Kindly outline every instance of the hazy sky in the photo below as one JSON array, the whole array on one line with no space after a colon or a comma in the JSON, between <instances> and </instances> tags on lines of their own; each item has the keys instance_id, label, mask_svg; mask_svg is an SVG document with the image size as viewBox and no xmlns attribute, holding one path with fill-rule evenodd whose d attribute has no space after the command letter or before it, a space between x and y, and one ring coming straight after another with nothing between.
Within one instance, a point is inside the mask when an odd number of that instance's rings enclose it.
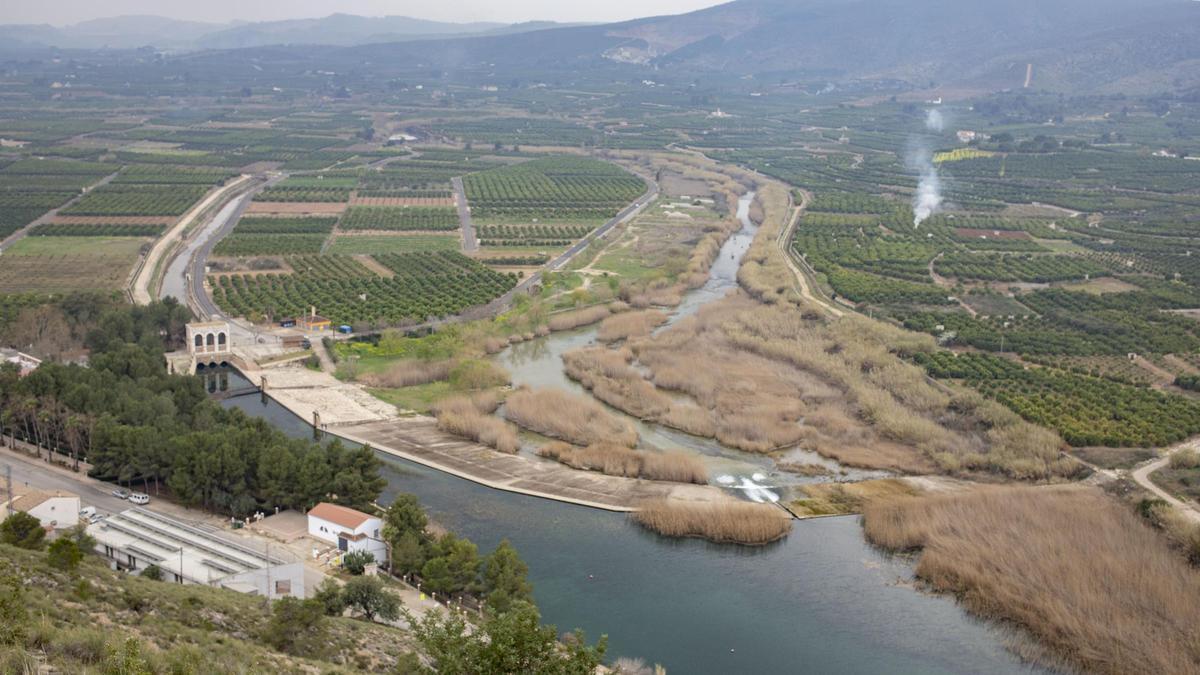
<instances>
[{"instance_id":1,"label":"hazy sky","mask_svg":"<svg viewBox=\"0 0 1200 675\"><path fill-rule=\"evenodd\" d=\"M151 14L175 18L223 23L232 20L252 21L324 16L336 12L374 16L397 15L456 22L479 21L514 22L538 19L562 21L611 21L660 14L679 13L717 4L723 0L605 0L601 2L584 2L565 0L293 0L50 0L43 2L28 0L6 0L0 3L0 23L46 23L62 25L90 19L132 14Z\"/></svg>"}]
</instances>

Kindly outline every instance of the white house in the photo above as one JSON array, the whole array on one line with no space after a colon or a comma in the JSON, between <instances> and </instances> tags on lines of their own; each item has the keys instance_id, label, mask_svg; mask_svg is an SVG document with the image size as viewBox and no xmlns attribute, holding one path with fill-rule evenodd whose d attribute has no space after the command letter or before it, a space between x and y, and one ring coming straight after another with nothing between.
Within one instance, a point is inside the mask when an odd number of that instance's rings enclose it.
<instances>
[{"instance_id":1,"label":"white house","mask_svg":"<svg viewBox=\"0 0 1200 675\"><path fill-rule=\"evenodd\" d=\"M370 551L378 562L386 560L386 545L381 541L382 519L347 507L329 503L319 503L308 512L308 532L311 537L336 545L340 551L346 552L357 551Z\"/></svg>"},{"instance_id":2,"label":"white house","mask_svg":"<svg viewBox=\"0 0 1200 675\"><path fill-rule=\"evenodd\" d=\"M37 518L43 526L59 529L73 527L79 523L80 497L72 493L60 490L46 491L33 490L14 496L10 504L6 501L0 502L0 519L6 518L11 511L22 511Z\"/></svg>"}]
</instances>

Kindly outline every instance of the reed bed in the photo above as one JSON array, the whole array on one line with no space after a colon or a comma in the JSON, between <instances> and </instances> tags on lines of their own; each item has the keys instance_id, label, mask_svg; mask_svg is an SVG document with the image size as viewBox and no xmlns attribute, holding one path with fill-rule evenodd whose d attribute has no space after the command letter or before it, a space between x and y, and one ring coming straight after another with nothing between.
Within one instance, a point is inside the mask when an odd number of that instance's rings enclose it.
<instances>
[{"instance_id":1,"label":"reed bed","mask_svg":"<svg viewBox=\"0 0 1200 675\"><path fill-rule=\"evenodd\" d=\"M477 395L453 397L439 402L435 407L434 411L438 421L438 429L467 438L505 453L514 454L521 448L516 429L491 414L499 405L498 396L491 391Z\"/></svg>"},{"instance_id":2,"label":"reed bed","mask_svg":"<svg viewBox=\"0 0 1200 675\"><path fill-rule=\"evenodd\" d=\"M733 543L747 545L763 545L782 539L792 530L792 519L786 512L776 506L735 501L713 502L691 502L664 500L654 500L646 503L630 516L639 524L662 535L672 537L696 537L719 543Z\"/></svg>"},{"instance_id":3,"label":"reed bed","mask_svg":"<svg viewBox=\"0 0 1200 675\"><path fill-rule=\"evenodd\" d=\"M650 334L653 330L667 321L667 315L662 311L652 309L630 312L609 316L602 321L597 332L597 337L601 342L610 343L635 337L643 337Z\"/></svg>"},{"instance_id":4,"label":"reed bed","mask_svg":"<svg viewBox=\"0 0 1200 675\"><path fill-rule=\"evenodd\" d=\"M1200 575L1134 514L1096 489L1073 486L1056 488L1002 488L867 503L863 516L866 537L875 544L892 551L921 550L915 573L935 589L955 594L971 611L983 617L1019 625L1036 639L1050 657L1090 672L1109 674L1141 672L1177 675L1200 672L1200 642L1195 633L1200 621Z\"/></svg>"},{"instance_id":5,"label":"reed bed","mask_svg":"<svg viewBox=\"0 0 1200 675\"><path fill-rule=\"evenodd\" d=\"M623 446L601 443L580 448L560 441L541 446L537 451L538 455L552 459L576 469L599 471L607 475L630 477L653 480L700 484L708 484L708 472L700 458L681 452L654 453L635 450Z\"/></svg>"},{"instance_id":6,"label":"reed bed","mask_svg":"<svg viewBox=\"0 0 1200 675\"><path fill-rule=\"evenodd\" d=\"M426 384L449 379L451 371L455 364L450 360L429 361L418 359L408 359L395 362L382 371L360 375L357 379L368 386L380 388L399 388Z\"/></svg>"},{"instance_id":7,"label":"reed bed","mask_svg":"<svg viewBox=\"0 0 1200 675\"><path fill-rule=\"evenodd\" d=\"M556 314L550 317L547 324L550 331L555 332L570 330L595 323L607 318L617 311L622 311L614 306L615 302Z\"/></svg>"},{"instance_id":8,"label":"reed bed","mask_svg":"<svg viewBox=\"0 0 1200 675\"><path fill-rule=\"evenodd\" d=\"M604 443L633 447L637 442L637 434L632 426L610 414L599 404L587 398L558 389L534 389L522 388L512 393L506 400L505 414L508 419L523 427L550 437L582 446Z\"/></svg>"}]
</instances>

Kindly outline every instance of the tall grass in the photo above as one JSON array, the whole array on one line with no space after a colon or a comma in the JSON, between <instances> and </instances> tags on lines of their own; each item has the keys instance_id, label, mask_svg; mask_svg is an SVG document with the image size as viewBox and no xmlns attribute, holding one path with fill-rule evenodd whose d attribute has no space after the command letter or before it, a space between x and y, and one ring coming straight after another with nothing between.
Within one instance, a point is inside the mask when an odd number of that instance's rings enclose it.
<instances>
[{"instance_id":1,"label":"tall grass","mask_svg":"<svg viewBox=\"0 0 1200 675\"><path fill-rule=\"evenodd\" d=\"M609 316L602 321L597 332L597 337L601 342L609 343L634 337L642 337L650 334L653 329L661 325L667 321L667 315L661 311L651 309L631 312Z\"/></svg>"},{"instance_id":2,"label":"tall grass","mask_svg":"<svg viewBox=\"0 0 1200 675\"><path fill-rule=\"evenodd\" d=\"M608 317L621 308L613 309L614 302L556 314L550 317L547 324L550 330L556 332L570 330L598 322Z\"/></svg>"},{"instance_id":3,"label":"tall grass","mask_svg":"<svg viewBox=\"0 0 1200 675\"><path fill-rule=\"evenodd\" d=\"M762 545L781 539L791 531L792 520L788 514L776 506L735 501L713 502L689 502L674 500L654 500L644 505L630 516L642 526L669 537L697 537L720 543L734 543L748 545Z\"/></svg>"},{"instance_id":4,"label":"tall grass","mask_svg":"<svg viewBox=\"0 0 1200 675\"><path fill-rule=\"evenodd\" d=\"M491 414L498 406L498 398L492 391L472 396L458 396L443 400L435 406L434 411L438 421L438 428L449 433L465 437L503 452L513 454L521 448L517 432L513 427Z\"/></svg>"},{"instance_id":5,"label":"tall grass","mask_svg":"<svg viewBox=\"0 0 1200 675\"><path fill-rule=\"evenodd\" d=\"M708 474L703 462L700 458L681 452L652 453L635 450L622 446L602 443L580 448L565 443L557 442L541 446L536 452L541 456L550 458L577 469L599 471L607 475L641 478L652 480L669 481L700 484L707 484Z\"/></svg>"},{"instance_id":6,"label":"tall grass","mask_svg":"<svg viewBox=\"0 0 1200 675\"><path fill-rule=\"evenodd\" d=\"M986 618L1012 622L1023 627L1054 655L1088 672L1182 674L1200 672L1200 575L1172 551L1162 538L1129 511L1094 488L1072 487L1052 488L1004 488L867 503L863 516L866 535L875 544L893 551L922 550L916 568L917 575L938 590L956 594L970 610Z\"/></svg>"},{"instance_id":7,"label":"tall grass","mask_svg":"<svg viewBox=\"0 0 1200 675\"><path fill-rule=\"evenodd\" d=\"M380 388L398 388L425 384L448 379L454 363L450 360L441 360L431 361L419 359L405 359L391 364L382 371L362 374L357 379L368 386Z\"/></svg>"},{"instance_id":8,"label":"tall grass","mask_svg":"<svg viewBox=\"0 0 1200 675\"><path fill-rule=\"evenodd\" d=\"M523 427L544 435L582 446L600 443L607 443L631 447L636 446L637 434L631 425L607 412L601 405L587 398L558 389L535 389L522 388L512 393L505 402L505 414L508 419Z\"/></svg>"}]
</instances>

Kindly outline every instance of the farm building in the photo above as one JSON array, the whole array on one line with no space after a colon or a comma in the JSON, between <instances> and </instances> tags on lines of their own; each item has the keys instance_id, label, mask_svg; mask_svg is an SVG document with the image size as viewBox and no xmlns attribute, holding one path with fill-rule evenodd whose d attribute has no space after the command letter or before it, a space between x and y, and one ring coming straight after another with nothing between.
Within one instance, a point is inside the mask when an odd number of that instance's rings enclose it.
<instances>
[{"instance_id":1,"label":"farm building","mask_svg":"<svg viewBox=\"0 0 1200 675\"><path fill-rule=\"evenodd\" d=\"M88 527L88 533L96 539L96 552L112 560L115 567L134 573L140 573L153 564L162 570L167 580L182 583L210 585L273 598L288 596L306 598L304 566L301 562L290 563L244 544L228 540L212 532L196 528L161 514L140 508L132 508Z\"/></svg>"},{"instance_id":2,"label":"farm building","mask_svg":"<svg viewBox=\"0 0 1200 675\"><path fill-rule=\"evenodd\" d=\"M323 502L318 504L308 512L308 533L312 538L335 544L341 552L362 551L371 552L377 561L383 561L387 559L386 545L380 540L382 523L380 518L347 507Z\"/></svg>"},{"instance_id":3,"label":"farm building","mask_svg":"<svg viewBox=\"0 0 1200 675\"><path fill-rule=\"evenodd\" d=\"M14 364L19 368L21 378L27 375L37 368L41 364L41 360L27 354L12 349L4 348L0 348L0 362L6 362Z\"/></svg>"},{"instance_id":4,"label":"farm building","mask_svg":"<svg viewBox=\"0 0 1200 675\"><path fill-rule=\"evenodd\" d=\"M70 528L78 524L81 505L79 496L69 492L60 490L45 491L39 490L29 490L22 493L15 491L12 501L0 502L0 520L6 518L10 512L20 511L35 517L47 528Z\"/></svg>"}]
</instances>

